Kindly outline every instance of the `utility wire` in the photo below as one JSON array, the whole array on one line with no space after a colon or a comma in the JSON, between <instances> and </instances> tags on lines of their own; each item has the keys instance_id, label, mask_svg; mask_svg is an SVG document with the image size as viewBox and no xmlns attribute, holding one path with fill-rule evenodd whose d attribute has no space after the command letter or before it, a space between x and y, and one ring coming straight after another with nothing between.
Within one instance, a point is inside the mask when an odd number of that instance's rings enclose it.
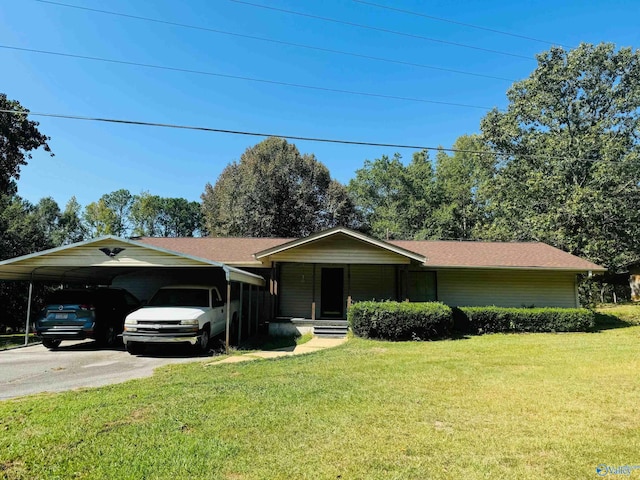
<instances>
[{"instance_id":1,"label":"utility wire","mask_svg":"<svg viewBox=\"0 0 640 480\"><path fill-rule=\"evenodd\" d=\"M432 20L453 24L476 29L513 37L546 44L559 46L567 48L572 48L572 47L559 43L519 34L486 27L478 25L466 23L413 11L389 6L363 0L351 0L354 2L374 7L402 13L425 18Z\"/></svg>"},{"instance_id":2,"label":"utility wire","mask_svg":"<svg viewBox=\"0 0 640 480\"><path fill-rule=\"evenodd\" d=\"M38 116L65 119L142 126L177 129L260 137L276 137L293 140L361 146L387 147L401 149L436 151L485 155L490 155L498 157L508 157L514 155L508 153L480 150L472 150L416 145L334 139L315 137L309 137L268 133L243 131L205 127L121 119L81 116L76 115L33 112L26 110L18 110L0 109L0 113L5 113L20 116ZM593 159L559 156L542 154L538 155L532 154L517 154L525 158L536 158L592 162L603 161L600 159Z\"/></svg>"},{"instance_id":3,"label":"utility wire","mask_svg":"<svg viewBox=\"0 0 640 480\"><path fill-rule=\"evenodd\" d=\"M94 61L116 64L171 71L230 79L239 80L297 88L335 93L387 99L426 103L448 106L486 110L491 110L491 107L416 98L357 91L317 86L241 76L173 67L111 59L49 51L24 48L5 45L0 45L0 49L4 49L57 56Z\"/></svg>"},{"instance_id":4,"label":"utility wire","mask_svg":"<svg viewBox=\"0 0 640 480\"><path fill-rule=\"evenodd\" d=\"M189 29L253 40L283 45L329 53L376 61L434 70L438 71L505 81L510 82L514 82L517 80L508 78L486 74L471 72L424 64L362 54L297 43L278 40L262 37L231 32L210 28L134 15L74 5L48 0L32 0L41 3L70 8L108 15L150 22Z\"/></svg>"},{"instance_id":5,"label":"utility wire","mask_svg":"<svg viewBox=\"0 0 640 480\"><path fill-rule=\"evenodd\" d=\"M401 36L460 47L491 53L530 60L536 60L532 57L514 53L490 49L462 43L448 41L425 36L398 31L379 27L351 22L295 11L264 5L254 3L242 0L229 0L229 1L240 4L299 16L316 19L323 21L371 30Z\"/></svg>"}]
</instances>

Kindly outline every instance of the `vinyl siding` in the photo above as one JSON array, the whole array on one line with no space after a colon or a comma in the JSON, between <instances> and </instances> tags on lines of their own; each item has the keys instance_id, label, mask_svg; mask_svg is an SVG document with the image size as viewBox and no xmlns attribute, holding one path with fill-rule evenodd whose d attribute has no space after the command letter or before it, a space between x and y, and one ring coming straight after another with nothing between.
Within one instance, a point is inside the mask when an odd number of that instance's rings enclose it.
<instances>
[{"instance_id":1,"label":"vinyl siding","mask_svg":"<svg viewBox=\"0 0 640 480\"><path fill-rule=\"evenodd\" d=\"M396 270L394 266L390 265L352 265L350 268L350 294L353 301L378 300L396 300Z\"/></svg>"},{"instance_id":2,"label":"vinyl siding","mask_svg":"<svg viewBox=\"0 0 640 480\"><path fill-rule=\"evenodd\" d=\"M396 299L396 270L394 265L339 265L333 264L315 265L315 289L313 284L314 274L314 264L283 263L280 267L280 275L279 290L280 294L278 315L283 317L306 318L311 318L312 301L316 303L316 318L320 318L321 300L321 282L322 268L344 268L344 294L342 300L346 310L347 297L351 295L352 301Z\"/></svg>"},{"instance_id":3,"label":"vinyl siding","mask_svg":"<svg viewBox=\"0 0 640 480\"><path fill-rule=\"evenodd\" d=\"M279 310L278 315L283 317L304 318L311 318L312 299L313 289L313 265L307 264L285 263L280 266L279 297ZM319 309L319 300L318 303L317 309ZM316 276L319 277L319 271Z\"/></svg>"},{"instance_id":4,"label":"vinyl siding","mask_svg":"<svg viewBox=\"0 0 640 480\"><path fill-rule=\"evenodd\" d=\"M437 272L437 280L438 300L450 306L487 306L491 305L507 307L520 307L533 305L537 307L559 307L572 308L576 307L576 275L572 273L499 270L443 270Z\"/></svg>"},{"instance_id":5,"label":"vinyl siding","mask_svg":"<svg viewBox=\"0 0 640 480\"><path fill-rule=\"evenodd\" d=\"M271 261L282 262L310 263L323 264L407 264L411 261L404 256L346 236L340 236L323 239L269 256Z\"/></svg>"}]
</instances>

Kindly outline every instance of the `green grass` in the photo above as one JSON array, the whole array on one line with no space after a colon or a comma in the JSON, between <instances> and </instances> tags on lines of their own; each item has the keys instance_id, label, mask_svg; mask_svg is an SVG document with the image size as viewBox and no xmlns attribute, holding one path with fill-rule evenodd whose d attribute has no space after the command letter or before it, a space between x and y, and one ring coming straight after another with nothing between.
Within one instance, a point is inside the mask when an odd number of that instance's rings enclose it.
<instances>
[{"instance_id":1,"label":"green grass","mask_svg":"<svg viewBox=\"0 0 640 480\"><path fill-rule=\"evenodd\" d=\"M8 334L4 335L0 335L0 350L11 348L24 345L24 334ZM31 333L29 336L29 343L36 343L40 341L40 339Z\"/></svg>"},{"instance_id":2,"label":"green grass","mask_svg":"<svg viewBox=\"0 0 640 480\"><path fill-rule=\"evenodd\" d=\"M600 305L596 308L596 312L602 315L613 317L615 317L623 322L633 325L640 325L640 302L636 303L616 304L604 304Z\"/></svg>"},{"instance_id":3,"label":"green grass","mask_svg":"<svg viewBox=\"0 0 640 480\"><path fill-rule=\"evenodd\" d=\"M9 479L67 478L90 479L179 479L380 479L597 478L595 468L599 463L640 465L640 327L606 329L596 333L487 335L447 341L393 343L352 338L342 346L308 355L206 367L203 362L165 367L149 378L103 388L37 396L0 403L0 474Z\"/></svg>"}]
</instances>

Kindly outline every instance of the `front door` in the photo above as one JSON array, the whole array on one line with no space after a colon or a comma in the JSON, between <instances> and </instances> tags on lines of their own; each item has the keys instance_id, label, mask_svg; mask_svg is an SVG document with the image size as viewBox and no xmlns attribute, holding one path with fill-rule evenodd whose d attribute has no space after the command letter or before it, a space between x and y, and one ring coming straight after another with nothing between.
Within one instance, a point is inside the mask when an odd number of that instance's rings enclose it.
<instances>
[{"instance_id":1,"label":"front door","mask_svg":"<svg viewBox=\"0 0 640 480\"><path fill-rule=\"evenodd\" d=\"M321 273L321 317L330 318L343 318L344 314L344 268L322 268Z\"/></svg>"}]
</instances>

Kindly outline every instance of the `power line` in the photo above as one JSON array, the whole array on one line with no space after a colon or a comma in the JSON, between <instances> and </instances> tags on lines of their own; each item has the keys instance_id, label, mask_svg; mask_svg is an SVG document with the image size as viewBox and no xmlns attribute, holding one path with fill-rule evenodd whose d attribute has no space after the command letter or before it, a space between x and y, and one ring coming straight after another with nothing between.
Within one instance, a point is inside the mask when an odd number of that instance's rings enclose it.
<instances>
[{"instance_id":1,"label":"power line","mask_svg":"<svg viewBox=\"0 0 640 480\"><path fill-rule=\"evenodd\" d=\"M404 101L416 102L485 110L491 110L492 107L424 99L420 98L391 95L332 88L257 78L188 69L120 60L50 51L24 48L4 45L0 45L0 49L5 49L72 58L132 66L208 76L261 83L282 86L327 92Z\"/></svg>"},{"instance_id":2,"label":"power line","mask_svg":"<svg viewBox=\"0 0 640 480\"><path fill-rule=\"evenodd\" d=\"M533 57L502 51L480 47L477 46L428 37L379 27L340 20L334 18L326 17L295 11L264 5L254 3L242 0L228 0L235 3L260 8L305 17L333 23L366 29L401 36L460 47L491 53L530 60L536 60Z\"/></svg>"},{"instance_id":3,"label":"power line","mask_svg":"<svg viewBox=\"0 0 640 480\"><path fill-rule=\"evenodd\" d=\"M389 147L390 148L435 151L484 155L490 155L498 157L508 157L514 155L508 153L480 150L472 150L416 145L360 141L314 137L309 137L268 133L233 130L208 127L173 124L132 120L83 116L64 114L33 112L26 110L21 111L5 109L0 109L0 113L4 113L22 116L38 116L55 118L129 125L176 129L260 137L276 137L293 140L360 146ZM603 161L600 159L593 159L559 156L543 154L538 155L532 154L518 154L518 156L526 158L536 158L592 162Z\"/></svg>"},{"instance_id":4,"label":"power line","mask_svg":"<svg viewBox=\"0 0 640 480\"><path fill-rule=\"evenodd\" d=\"M297 43L278 40L262 37L231 32L210 28L134 15L74 5L48 0L32 0L41 3L70 8L108 15L161 24L229 36L301 48L323 52L327 53L336 54L375 61L421 68L458 74L511 82L515 82L515 79L448 68L424 64L362 54Z\"/></svg>"},{"instance_id":5,"label":"power line","mask_svg":"<svg viewBox=\"0 0 640 480\"><path fill-rule=\"evenodd\" d=\"M406 14L425 18L433 20L458 25L494 33L514 37L545 44L561 46L567 48L571 48L570 46L564 45L558 42L554 42L537 38L500 30L453 20L445 18L430 15L422 13L380 4L363 0L351 0L357 3Z\"/></svg>"}]
</instances>

